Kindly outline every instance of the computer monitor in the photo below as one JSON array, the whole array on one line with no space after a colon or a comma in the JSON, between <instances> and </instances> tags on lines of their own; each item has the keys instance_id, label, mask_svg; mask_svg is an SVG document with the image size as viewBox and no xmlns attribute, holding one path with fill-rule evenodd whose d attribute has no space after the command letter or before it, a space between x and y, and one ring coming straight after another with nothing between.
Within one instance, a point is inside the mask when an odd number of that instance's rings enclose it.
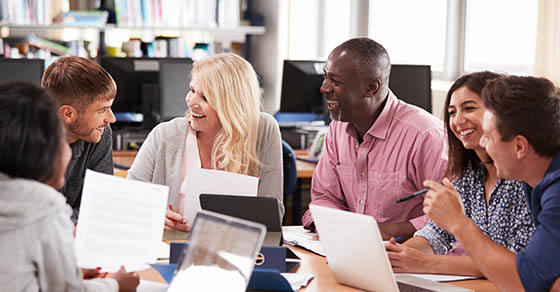
<instances>
[{"instance_id":1,"label":"computer monitor","mask_svg":"<svg viewBox=\"0 0 560 292\"><path fill-rule=\"evenodd\" d=\"M102 57L99 64L111 74L117 85L117 95L113 104L112 109L117 119L117 124L124 124L141 122L142 128L149 130L159 123L179 116L183 116L187 108L185 98L190 80L190 74L192 67L192 60L184 58L128 58Z\"/></svg>"},{"instance_id":2,"label":"computer monitor","mask_svg":"<svg viewBox=\"0 0 560 292\"><path fill-rule=\"evenodd\" d=\"M319 90L324 79L323 73L324 61L294 60L284 60L283 69L280 112L300 112L321 114L326 113L326 109L325 102Z\"/></svg>"},{"instance_id":3,"label":"computer monitor","mask_svg":"<svg viewBox=\"0 0 560 292\"><path fill-rule=\"evenodd\" d=\"M431 89L431 67L428 65L409 65L393 64L391 68L389 87L398 98L410 104L412 104L424 109L430 113L432 112Z\"/></svg>"},{"instance_id":4,"label":"computer monitor","mask_svg":"<svg viewBox=\"0 0 560 292\"><path fill-rule=\"evenodd\" d=\"M44 70L44 60L40 59L16 59L0 58L0 83L8 82L13 81L24 81L32 83L39 86L41 85L41 80Z\"/></svg>"}]
</instances>

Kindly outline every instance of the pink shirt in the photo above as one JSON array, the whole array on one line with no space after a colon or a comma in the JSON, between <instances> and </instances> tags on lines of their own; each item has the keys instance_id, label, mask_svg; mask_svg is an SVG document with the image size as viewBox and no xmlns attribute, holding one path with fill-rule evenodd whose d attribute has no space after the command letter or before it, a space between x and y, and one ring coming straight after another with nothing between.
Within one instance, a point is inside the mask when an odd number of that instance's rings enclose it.
<instances>
[{"instance_id":1,"label":"pink shirt","mask_svg":"<svg viewBox=\"0 0 560 292\"><path fill-rule=\"evenodd\" d=\"M438 181L442 179L447 163L447 150L443 122L426 111L397 99L394 94L390 93L383 111L363 138L363 142L359 145L354 128L346 122L332 121L325 142L325 148L313 176L311 194L312 204L315 204L372 216L379 222L402 222L410 220L417 230L426 224L427 219L422 210L423 196L398 204L394 203L399 198L422 189L424 180L429 179ZM313 221L309 209L302 219L305 228L309 227Z\"/></svg>"}]
</instances>

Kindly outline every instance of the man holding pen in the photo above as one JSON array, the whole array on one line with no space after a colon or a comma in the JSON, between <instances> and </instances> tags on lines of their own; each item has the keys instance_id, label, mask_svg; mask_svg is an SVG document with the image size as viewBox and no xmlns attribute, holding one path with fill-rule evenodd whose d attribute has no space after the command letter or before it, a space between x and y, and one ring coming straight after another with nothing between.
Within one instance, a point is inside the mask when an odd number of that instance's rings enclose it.
<instances>
[{"instance_id":1,"label":"man holding pen","mask_svg":"<svg viewBox=\"0 0 560 292\"><path fill-rule=\"evenodd\" d=\"M431 189L426 195L424 202L424 212L439 226L453 234L472 258L475 264L484 275L503 291L560 291L560 281L555 281L560 275L560 262L557 257L560 252L560 90L545 78L509 76L492 81L483 89L482 98L487 109L484 114L483 125L483 135L480 142L494 162L498 177L525 181L525 192L528 198L536 230L525 250L516 254L489 239L463 212L455 188L444 178L443 185L433 181L427 181L423 184Z\"/></svg>"},{"instance_id":2,"label":"man holding pen","mask_svg":"<svg viewBox=\"0 0 560 292\"><path fill-rule=\"evenodd\" d=\"M379 223L380 229L384 238L401 236L405 239L409 238L416 230L423 227L427 221L422 211L422 197L418 197L399 204L394 204L397 199L423 188L422 183L425 179L441 180L447 163L443 122L424 110L401 101L389 90L389 75L391 68L389 57L382 45L368 38L356 38L346 41L331 52L324 67L325 79L320 90L327 101L329 111L333 120L325 139L323 154L313 175L311 192L312 204L316 204L373 216ZM302 219L305 228L314 229L312 214L307 210Z\"/></svg>"}]
</instances>

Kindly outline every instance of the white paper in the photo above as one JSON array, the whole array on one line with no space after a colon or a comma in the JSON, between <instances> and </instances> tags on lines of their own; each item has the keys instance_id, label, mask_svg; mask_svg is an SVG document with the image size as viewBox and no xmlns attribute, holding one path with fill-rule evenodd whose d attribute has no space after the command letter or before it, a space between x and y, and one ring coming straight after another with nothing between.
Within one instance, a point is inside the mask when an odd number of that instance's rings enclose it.
<instances>
[{"instance_id":1,"label":"white paper","mask_svg":"<svg viewBox=\"0 0 560 292\"><path fill-rule=\"evenodd\" d=\"M455 275L433 274L426 274L404 273L395 273L395 276L401 275L405 275L412 276L429 280L439 282L459 281L464 280L475 279L479 277L469 276Z\"/></svg>"},{"instance_id":2,"label":"white paper","mask_svg":"<svg viewBox=\"0 0 560 292\"><path fill-rule=\"evenodd\" d=\"M157 258L160 259L169 259L170 255L170 245L162 241L161 241L159 245L158 254Z\"/></svg>"},{"instance_id":3,"label":"white paper","mask_svg":"<svg viewBox=\"0 0 560 292\"><path fill-rule=\"evenodd\" d=\"M161 244L168 193L168 187L131 180L87 170L85 178L76 235L75 249L79 266L85 268L101 267L104 272L117 272L122 264L127 271L136 271L148 268L147 263L156 263Z\"/></svg>"},{"instance_id":4,"label":"white paper","mask_svg":"<svg viewBox=\"0 0 560 292\"><path fill-rule=\"evenodd\" d=\"M163 292L167 291L169 285L157 282L150 281L144 280L140 280L140 282L136 290L138 292Z\"/></svg>"},{"instance_id":5,"label":"white paper","mask_svg":"<svg viewBox=\"0 0 560 292\"><path fill-rule=\"evenodd\" d=\"M251 176L232 173L223 171L198 168L189 168L186 172L186 176L184 208L184 216L187 221L187 226L192 226L196 214L201 208L199 198L199 194L217 194L230 195L257 196L258 178Z\"/></svg>"},{"instance_id":6,"label":"white paper","mask_svg":"<svg viewBox=\"0 0 560 292\"><path fill-rule=\"evenodd\" d=\"M322 256L326 256L326 254L320 240L312 239L317 236L317 233L313 233L306 230L301 226L282 226L284 244L285 243L294 246L299 246Z\"/></svg>"},{"instance_id":7,"label":"white paper","mask_svg":"<svg viewBox=\"0 0 560 292\"><path fill-rule=\"evenodd\" d=\"M314 275L310 274L287 273L286 273L281 273L282 276L287 280L291 287L293 291L297 291L301 288L308 285L307 284L314 278Z\"/></svg>"}]
</instances>

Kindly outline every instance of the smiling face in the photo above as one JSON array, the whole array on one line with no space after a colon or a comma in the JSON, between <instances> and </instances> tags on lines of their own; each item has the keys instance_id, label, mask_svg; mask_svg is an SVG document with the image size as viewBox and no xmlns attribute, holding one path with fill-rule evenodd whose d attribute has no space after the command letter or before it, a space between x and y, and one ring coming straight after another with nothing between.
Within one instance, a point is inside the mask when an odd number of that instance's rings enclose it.
<instances>
[{"instance_id":1,"label":"smiling face","mask_svg":"<svg viewBox=\"0 0 560 292\"><path fill-rule=\"evenodd\" d=\"M186 102L189 108L191 114L190 123L191 127L196 131L205 133L216 134L221 128L221 124L217 112L208 102L200 85L197 77L193 75L190 85L190 90L186 97Z\"/></svg>"},{"instance_id":2,"label":"smiling face","mask_svg":"<svg viewBox=\"0 0 560 292\"><path fill-rule=\"evenodd\" d=\"M366 103L366 98L364 98L367 86L365 78L360 76L356 66L353 53L340 47L336 47L330 54L324 68L325 77L320 90L327 102L331 117L334 120L345 122L351 122L355 123L361 120L360 113L363 113L365 108L369 107Z\"/></svg>"},{"instance_id":3,"label":"smiling face","mask_svg":"<svg viewBox=\"0 0 560 292\"><path fill-rule=\"evenodd\" d=\"M98 143L100 140L104 130L110 123L114 123L116 120L114 115L110 108L114 100L115 99L106 100L102 99L98 99L85 108L82 112L76 111L77 113L74 118L67 126L69 141L71 143L76 140L79 139L92 143Z\"/></svg>"},{"instance_id":4,"label":"smiling face","mask_svg":"<svg viewBox=\"0 0 560 292\"><path fill-rule=\"evenodd\" d=\"M496 169L497 177L505 179L522 179L516 174L519 167L515 150L516 146L513 140L506 142L502 140L502 138L497 129L495 116L490 110L485 110L484 113L482 126L483 130L483 134L480 140L480 145L484 147L487 153L493 161Z\"/></svg>"},{"instance_id":5,"label":"smiling face","mask_svg":"<svg viewBox=\"0 0 560 292\"><path fill-rule=\"evenodd\" d=\"M448 108L449 118L449 125L452 132L461 142L466 149L478 150L482 148L479 143L481 137L483 133L482 126L482 121L484 113L484 107L480 96L464 86L456 90L452 94Z\"/></svg>"}]
</instances>

